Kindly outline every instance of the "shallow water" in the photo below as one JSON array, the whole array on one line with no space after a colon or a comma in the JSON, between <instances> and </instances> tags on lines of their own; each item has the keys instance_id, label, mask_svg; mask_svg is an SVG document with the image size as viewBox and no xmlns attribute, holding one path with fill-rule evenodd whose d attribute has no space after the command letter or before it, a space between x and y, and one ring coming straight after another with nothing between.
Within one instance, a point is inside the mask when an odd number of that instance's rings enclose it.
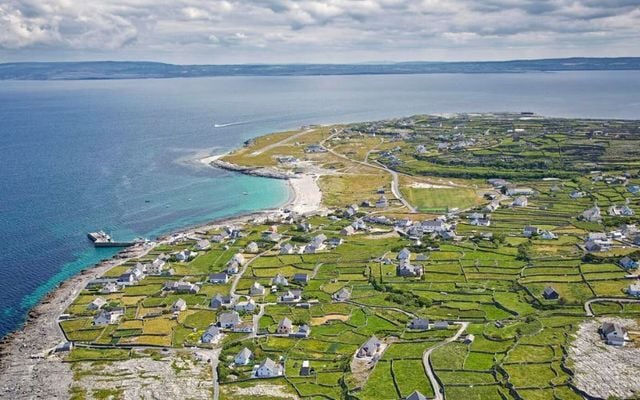
<instances>
[{"instance_id":1,"label":"shallow water","mask_svg":"<svg viewBox=\"0 0 640 400\"><path fill-rule=\"evenodd\" d=\"M86 232L104 228L119 240L140 236L151 237L208 220L276 206L287 200L288 190L283 182L244 176L208 168L192 160L200 155L220 153L241 145L247 139L273 131L294 128L304 124L359 121L423 113L491 111L531 111L547 115L573 117L640 118L640 71L468 75L464 74L309 77L238 77L156 80L44 82L0 82L0 236L3 246L0 267L0 279L3 283L0 310L0 336L18 327L31 306L61 281L116 251L111 249L93 249L86 238Z\"/></svg>"}]
</instances>

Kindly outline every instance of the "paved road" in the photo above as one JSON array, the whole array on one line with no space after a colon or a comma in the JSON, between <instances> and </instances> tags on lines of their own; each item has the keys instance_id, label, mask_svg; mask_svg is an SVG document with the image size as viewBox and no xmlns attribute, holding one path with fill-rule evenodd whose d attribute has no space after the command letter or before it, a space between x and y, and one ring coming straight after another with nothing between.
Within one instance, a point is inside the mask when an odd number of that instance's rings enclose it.
<instances>
[{"instance_id":1,"label":"paved road","mask_svg":"<svg viewBox=\"0 0 640 400\"><path fill-rule=\"evenodd\" d=\"M377 163L382 169L386 171L392 175L392 184L391 188L392 192L397 199L401 201L406 208L410 210L411 213L416 213L417 209L407 202L405 198L402 195L399 188L399 174L395 171L390 169L381 163L377 162Z\"/></svg>"},{"instance_id":2,"label":"paved road","mask_svg":"<svg viewBox=\"0 0 640 400\"><path fill-rule=\"evenodd\" d=\"M274 246L256 255L245 263L239 273L235 275L230 289L230 296L236 300L240 295L235 294L236 289L239 282L249 265L255 260L272 250L275 245ZM281 242L277 243L280 244Z\"/></svg>"},{"instance_id":3,"label":"paved road","mask_svg":"<svg viewBox=\"0 0 640 400\"><path fill-rule=\"evenodd\" d=\"M372 163L352 159L342 154L338 153L331 149L325 146L327 148L328 152L336 156L347 160L351 162L363 165L369 167L384 171L388 173L392 176L392 181L391 190L393 195L397 199L412 213L416 213L417 211L414 207L410 205L402 195L399 189L399 182L398 173L379 163L375 164L370 164ZM333 135L328 138L325 141L330 139Z\"/></svg>"},{"instance_id":4,"label":"paved road","mask_svg":"<svg viewBox=\"0 0 640 400\"><path fill-rule=\"evenodd\" d=\"M585 312L586 316L590 317L594 316L591 306L592 303L603 302L610 302L633 303L640 303L640 299L625 298L607 297L603 297L601 298L595 298L587 301L584 305Z\"/></svg>"},{"instance_id":5,"label":"paved road","mask_svg":"<svg viewBox=\"0 0 640 400\"><path fill-rule=\"evenodd\" d=\"M432 352L436 349L448 343L450 343L458 339L463 332L468 328L469 322L454 322L454 324L461 325L459 329L454 336L448 338L442 342L435 346L428 349L423 355L423 363L425 371L429 379L435 395L433 400L444 400L444 396L441 388L436 378L435 373L432 366L430 358Z\"/></svg>"}]
</instances>

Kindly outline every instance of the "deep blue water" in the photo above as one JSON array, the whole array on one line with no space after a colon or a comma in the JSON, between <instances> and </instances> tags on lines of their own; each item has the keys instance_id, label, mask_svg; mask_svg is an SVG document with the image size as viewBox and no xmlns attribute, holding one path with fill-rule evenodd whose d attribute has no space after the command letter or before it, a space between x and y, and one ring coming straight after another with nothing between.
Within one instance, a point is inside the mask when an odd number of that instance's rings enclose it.
<instances>
[{"instance_id":1,"label":"deep blue water","mask_svg":"<svg viewBox=\"0 0 640 400\"><path fill-rule=\"evenodd\" d=\"M0 82L0 238L1 242L0 277L3 289L0 295L0 336L18 327L28 311L41 297L66 278L116 251L107 249L93 250L86 238L87 231L106 229L117 238L150 237L215 218L278 206L285 201L289 193L282 182L243 176L207 168L192 161L198 154L223 152L241 145L244 140L272 131L287 129L310 123L349 122L415 114L484 111L532 111L550 116L628 118L640 118L640 71L623 72L578 72L474 75L456 74L385 76L289 77L240 77L158 80L46 82ZM233 124L215 129L214 124Z\"/></svg>"}]
</instances>

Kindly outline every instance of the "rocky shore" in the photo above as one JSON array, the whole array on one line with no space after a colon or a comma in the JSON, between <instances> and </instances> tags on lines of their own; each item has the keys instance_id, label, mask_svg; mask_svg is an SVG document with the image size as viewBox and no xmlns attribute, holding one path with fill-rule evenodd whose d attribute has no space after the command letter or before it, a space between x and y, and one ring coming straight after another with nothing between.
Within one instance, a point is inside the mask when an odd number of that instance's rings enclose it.
<instances>
[{"instance_id":1,"label":"rocky shore","mask_svg":"<svg viewBox=\"0 0 640 400\"><path fill-rule=\"evenodd\" d=\"M246 167L227 162L218 159L214 159L210 162L212 166L227 170L255 176L276 179L289 179L295 177L295 173L282 171L274 168L250 167Z\"/></svg>"},{"instance_id":2,"label":"rocky shore","mask_svg":"<svg viewBox=\"0 0 640 400\"><path fill-rule=\"evenodd\" d=\"M73 382L73 373L69 364L64 359L66 353L54 353L54 348L66 340L58 323L58 318L86 286L88 282L101 276L108 270L129 260L143 256L153 249L155 245L168 242L178 235L188 235L226 225L242 224L281 212L281 208L276 210L265 210L244 215L220 219L158 238L156 242L138 245L125 249L114 256L82 271L71 278L63 282L54 290L48 294L29 312L28 317L21 329L6 336L0 341L0 398L23 399L65 399L69 397L69 390ZM283 207L304 214L316 212L321 208L321 192L316 182L317 177L310 174L295 174L267 168L246 168L214 159L209 161L212 166L246 174L263 177L288 180L293 194Z\"/></svg>"}]
</instances>

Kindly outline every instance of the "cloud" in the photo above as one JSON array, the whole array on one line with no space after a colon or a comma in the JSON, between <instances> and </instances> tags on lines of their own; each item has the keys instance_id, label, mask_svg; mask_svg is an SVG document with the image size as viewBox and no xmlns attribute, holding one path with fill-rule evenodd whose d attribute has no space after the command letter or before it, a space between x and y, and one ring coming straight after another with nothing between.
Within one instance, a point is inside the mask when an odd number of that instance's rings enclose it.
<instances>
[{"instance_id":1,"label":"cloud","mask_svg":"<svg viewBox=\"0 0 640 400\"><path fill-rule=\"evenodd\" d=\"M140 58L179 62L186 60L191 62L356 61L429 58L456 59L532 56L597 55L640 55L640 2L636 0L107 0L96 1L76 0L5 0L0 5L0 61L9 58L37 59L63 57L81 59L86 56L117 59Z\"/></svg>"}]
</instances>

